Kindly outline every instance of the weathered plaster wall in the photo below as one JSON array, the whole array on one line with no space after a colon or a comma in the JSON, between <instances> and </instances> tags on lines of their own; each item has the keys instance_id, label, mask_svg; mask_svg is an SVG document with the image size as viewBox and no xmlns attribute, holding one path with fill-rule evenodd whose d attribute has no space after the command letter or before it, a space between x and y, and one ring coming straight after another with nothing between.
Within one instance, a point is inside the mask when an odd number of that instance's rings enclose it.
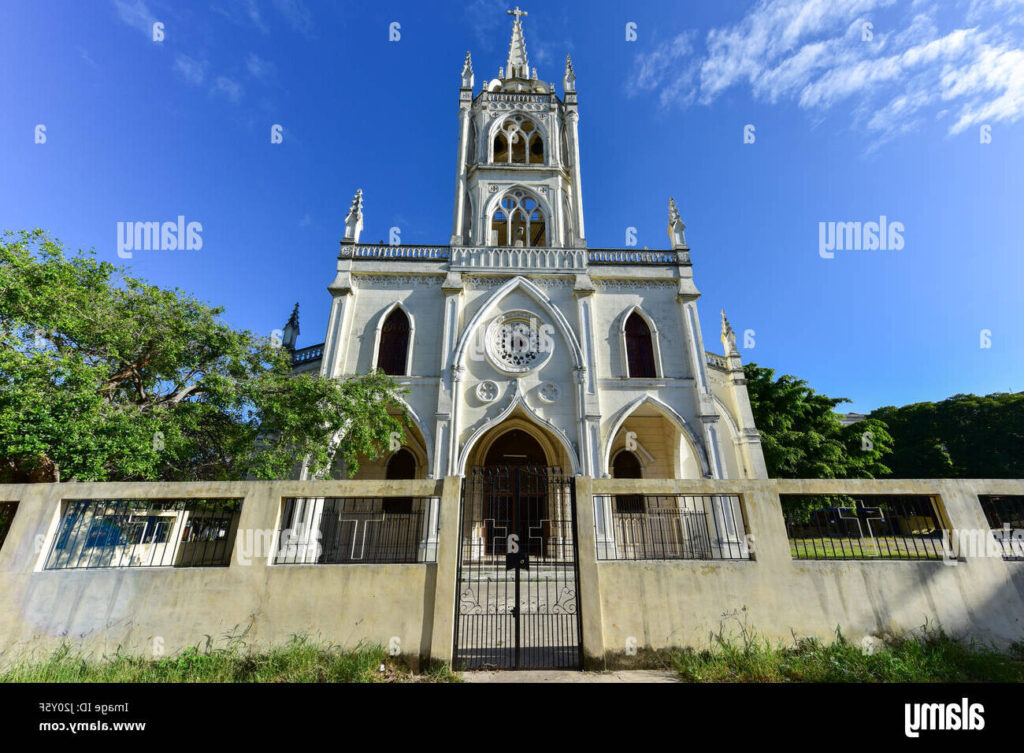
<instances>
[{"instance_id":1,"label":"weathered plaster wall","mask_svg":"<svg viewBox=\"0 0 1024 753\"><path fill-rule=\"evenodd\" d=\"M1024 638L1024 563L992 558L968 558L953 565L939 561L812 561L791 559L778 493L897 493L937 495L953 529L988 529L976 496L980 493L1024 494L1024 481L911 480L907 481L745 481L718 482L644 481L648 493L707 493L727 489L742 496L749 532L754 538L754 559L747 561L600 561L581 568L583 604L594 606L593 592L600 593L599 608L584 616L585 650L589 658L625 652L630 643L640 648L707 645L710 635L722 631L737 637L742 626L772 640L792 641L793 635L833 638L838 627L848 637L911 632L926 626L1004 646ZM629 492L631 482L596 480L584 483L596 494ZM580 505L581 547L585 545L584 517L593 520L593 514Z\"/></svg>"},{"instance_id":2,"label":"weathered plaster wall","mask_svg":"<svg viewBox=\"0 0 1024 753\"><path fill-rule=\"evenodd\" d=\"M367 481L0 485L0 500L19 500L19 508L0 554L0 662L27 653L44 654L67 639L94 655L119 650L152 656L158 638L167 654L212 638L219 645L235 634L254 646L278 645L298 633L350 648L362 642L387 644L396 636L409 658L451 659L459 546L458 525L461 480ZM778 496L787 493L936 494L951 527L962 530L987 528L977 494L1024 494L1023 480L810 480L621 480L578 477L577 520L584 651L591 664L625 651L631 638L637 647L703 646L713 631L736 632L741 625L771 639L790 640L792 635L831 638L837 626L849 637L916 630L925 624L1001 645L1024 639L1024 563L972 556L952 566L939 561L796 561L791 558ZM245 498L231 566L216 568L138 568L44 571L41 565L56 532L60 500L76 498L190 498ZM440 496L440 527L437 564L337 565L272 565L252 544L253 534L277 530L284 497L387 496ZM616 562L596 560L593 494L740 494L756 558L747 562L673 561Z\"/></svg>"}]
</instances>

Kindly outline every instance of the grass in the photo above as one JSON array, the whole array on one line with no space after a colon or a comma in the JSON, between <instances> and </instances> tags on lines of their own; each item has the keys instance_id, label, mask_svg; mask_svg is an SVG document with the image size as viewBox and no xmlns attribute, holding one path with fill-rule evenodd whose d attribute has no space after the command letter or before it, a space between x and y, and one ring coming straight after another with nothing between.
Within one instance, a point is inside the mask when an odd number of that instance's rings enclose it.
<instances>
[{"instance_id":1,"label":"grass","mask_svg":"<svg viewBox=\"0 0 1024 753\"><path fill-rule=\"evenodd\" d=\"M870 654L838 633L832 644L812 639L795 639L791 646L773 645L766 640L745 635L738 641L717 636L711 649L698 651L686 649L670 652L664 662L686 682L835 682L866 683L997 682L1024 682L1024 651L1017 645L1005 653L990 647L954 639L941 633L933 633L918 637L891 638Z\"/></svg>"},{"instance_id":2,"label":"grass","mask_svg":"<svg viewBox=\"0 0 1024 753\"><path fill-rule=\"evenodd\" d=\"M878 537L874 540L859 540L851 538L806 537L797 539L790 539L790 549L792 557L799 559L942 559L941 541L930 539L917 539L889 537Z\"/></svg>"},{"instance_id":3,"label":"grass","mask_svg":"<svg viewBox=\"0 0 1024 753\"><path fill-rule=\"evenodd\" d=\"M343 651L334 646L318 644L298 636L287 644L264 651L250 651L242 644L235 643L226 648L192 647L173 657L155 659L121 654L95 659L84 657L73 652L67 644L43 660L22 662L0 670L0 682L77 683L102 682L107 683L368 683L421 681L446 682L458 680L446 665L437 664L424 668L423 675L415 675L400 658L391 657L383 646L369 646Z\"/></svg>"},{"instance_id":4,"label":"grass","mask_svg":"<svg viewBox=\"0 0 1024 753\"><path fill-rule=\"evenodd\" d=\"M876 642L877 648L869 653L837 632L832 643L796 637L790 645L775 644L754 635L742 624L738 638L715 634L708 650L678 649L616 657L611 663L618 668L671 669L684 681L753 683L770 682L867 682L1024 682L1024 646L1017 644L1006 652L927 630L920 637L900 637ZM76 655L68 644L41 661L28 661L0 670L0 682L75 683L279 683L326 683L459 682L447 664L434 663L416 674L399 658L391 657L382 646L368 646L346 651L299 637L280 647L254 652L237 643L221 649L192 647L173 657L154 659L118 654L96 660Z\"/></svg>"}]
</instances>

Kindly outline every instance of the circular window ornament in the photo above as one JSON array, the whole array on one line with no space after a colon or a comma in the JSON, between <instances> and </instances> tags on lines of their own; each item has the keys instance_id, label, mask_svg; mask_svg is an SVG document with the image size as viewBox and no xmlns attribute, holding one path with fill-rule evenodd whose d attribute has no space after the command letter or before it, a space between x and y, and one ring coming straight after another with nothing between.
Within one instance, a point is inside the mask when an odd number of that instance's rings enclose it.
<instances>
[{"instance_id":1,"label":"circular window ornament","mask_svg":"<svg viewBox=\"0 0 1024 753\"><path fill-rule=\"evenodd\" d=\"M560 390L557 384L553 382L546 382L540 385L538 392L540 399L544 402L550 404L556 403L560 394Z\"/></svg>"},{"instance_id":2,"label":"circular window ornament","mask_svg":"<svg viewBox=\"0 0 1024 753\"><path fill-rule=\"evenodd\" d=\"M550 358L554 345L551 326L545 324L533 313L526 311L513 311L504 314L493 320L487 329L485 337L485 349L490 362L499 370L508 374L521 375L540 367Z\"/></svg>"},{"instance_id":3,"label":"circular window ornament","mask_svg":"<svg viewBox=\"0 0 1024 753\"><path fill-rule=\"evenodd\" d=\"M497 399L499 391L497 384L494 381L486 380L479 383L476 388L476 395L479 400L485 403L490 403Z\"/></svg>"}]
</instances>

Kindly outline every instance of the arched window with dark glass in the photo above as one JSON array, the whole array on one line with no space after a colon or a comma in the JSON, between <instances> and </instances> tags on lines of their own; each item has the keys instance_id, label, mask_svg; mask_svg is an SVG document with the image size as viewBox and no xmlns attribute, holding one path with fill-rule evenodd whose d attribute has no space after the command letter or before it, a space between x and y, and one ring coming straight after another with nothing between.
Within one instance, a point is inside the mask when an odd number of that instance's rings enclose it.
<instances>
[{"instance_id":1,"label":"arched window with dark glass","mask_svg":"<svg viewBox=\"0 0 1024 753\"><path fill-rule=\"evenodd\" d=\"M628 378L651 378L656 377L655 363L651 331L646 322L635 310L628 318L625 325L625 337L628 372Z\"/></svg>"},{"instance_id":2,"label":"arched window with dark glass","mask_svg":"<svg viewBox=\"0 0 1024 753\"><path fill-rule=\"evenodd\" d=\"M410 330L409 318L400 308L395 308L387 317L381 330L377 362L378 368L388 375L406 375Z\"/></svg>"},{"instance_id":3,"label":"arched window with dark glass","mask_svg":"<svg viewBox=\"0 0 1024 753\"><path fill-rule=\"evenodd\" d=\"M412 453L406 448L401 448L388 460L385 471L385 480L407 480L414 479L416 475L416 460ZM412 514L412 499L408 497L391 497L383 499L383 512L390 514Z\"/></svg>"},{"instance_id":4,"label":"arched window with dark glass","mask_svg":"<svg viewBox=\"0 0 1024 753\"><path fill-rule=\"evenodd\" d=\"M638 479L642 478L641 464L639 458L632 452L628 450L622 450L614 458L612 464L612 477L616 479ZM642 495L615 495L615 511L619 513L641 513L645 512L644 499Z\"/></svg>"}]
</instances>

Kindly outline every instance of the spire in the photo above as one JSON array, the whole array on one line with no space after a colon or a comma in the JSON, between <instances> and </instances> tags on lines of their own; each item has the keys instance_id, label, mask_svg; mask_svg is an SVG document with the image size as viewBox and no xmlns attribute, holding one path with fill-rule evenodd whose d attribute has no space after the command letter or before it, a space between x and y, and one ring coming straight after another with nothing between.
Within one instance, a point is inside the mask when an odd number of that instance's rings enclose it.
<instances>
[{"instance_id":1,"label":"spire","mask_svg":"<svg viewBox=\"0 0 1024 753\"><path fill-rule=\"evenodd\" d=\"M514 10L507 11L508 15L514 16L514 20L507 64L504 69L504 73L507 78L519 78L526 79L530 78L530 73L522 27L521 17L529 14L520 10L517 5Z\"/></svg>"},{"instance_id":2,"label":"spire","mask_svg":"<svg viewBox=\"0 0 1024 753\"><path fill-rule=\"evenodd\" d=\"M474 85L474 77L472 67L471 56L469 51L467 50L464 65L462 72L462 88L472 89Z\"/></svg>"},{"instance_id":3,"label":"spire","mask_svg":"<svg viewBox=\"0 0 1024 753\"><path fill-rule=\"evenodd\" d=\"M670 197L669 210L669 215L668 234L671 241L673 249L688 249L685 238L685 225L682 221L677 207L674 198Z\"/></svg>"},{"instance_id":4,"label":"spire","mask_svg":"<svg viewBox=\"0 0 1024 753\"><path fill-rule=\"evenodd\" d=\"M566 60L566 68L563 80L563 88L565 92L575 91L575 80L576 78L570 56L567 53Z\"/></svg>"},{"instance_id":5,"label":"spire","mask_svg":"<svg viewBox=\"0 0 1024 753\"><path fill-rule=\"evenodd\" d=\"M362 197L362 190L358 189L353 200L348 214L345 221L346 225L345 234L343 242L353 244L358 243L360 234L363 228Z\"/></svg>"},{"instance_id":6,"label":"spire","mask_svg":"<svg viewBox=\"0 0 1024 753\"><path fill-rule=\"evenodd\" d=\"M726 356L738 355L739 353L736 342L736 336L734 331L726 316L724 309L721 312L722 325L721 338Z\"/></svg>"},{"instance_id":7,"label":"spire","mask_svg":"<svg viewBox=\"0 0 1024 753\"><path fill-rule=\"evenodd\" d=\"M297 337L299 333L299 304L296 303L290 316L283 330L282 345L289 350L294 350Z\"/></svg>"}]
</instances>

